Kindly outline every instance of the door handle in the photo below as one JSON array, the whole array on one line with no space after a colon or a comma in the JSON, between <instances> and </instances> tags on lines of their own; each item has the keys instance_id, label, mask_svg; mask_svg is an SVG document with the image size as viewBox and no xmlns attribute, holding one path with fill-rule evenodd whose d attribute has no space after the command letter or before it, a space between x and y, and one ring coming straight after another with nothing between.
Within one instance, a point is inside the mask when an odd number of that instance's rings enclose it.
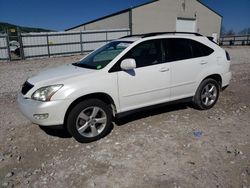
<instances>
[{"instance_id":1,"label":"door handle","mask_svg":"<svg viewBox=\"0 0 250 188\"><path fill-rule=\"evenodd\" d=\"M203 61L201 61L200 64L203 65L207 64L209 62Z\"/></svg>"},{"instance_id":2,"label":"door handle","mask_svg":"<svg viewBox=\"0 0 250 188\"><path fill-rule=\"evenodd\" d=\"M162 67L160 70L160 72L164 72L169 71L169 68L165 67Z\"/></svg>"}]
</instances>

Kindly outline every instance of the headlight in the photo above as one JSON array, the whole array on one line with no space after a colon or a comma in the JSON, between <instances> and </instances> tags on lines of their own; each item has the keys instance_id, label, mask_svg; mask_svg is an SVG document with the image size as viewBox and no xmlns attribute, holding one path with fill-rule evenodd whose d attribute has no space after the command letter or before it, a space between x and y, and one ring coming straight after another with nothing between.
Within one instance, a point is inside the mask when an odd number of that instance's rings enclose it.
<instances>
[{"instance_id":1,"label":"headlight","mask_svg":"<svg viewBox=\"0 0 250 188\"><path fill-rule=\"evenodd\" d=\"M33 93L31 97L32 99L40 101L50 101L51 97L64 85L51 85L53 86L48 86L40 88Z\"/></svg>"}]
</instances>

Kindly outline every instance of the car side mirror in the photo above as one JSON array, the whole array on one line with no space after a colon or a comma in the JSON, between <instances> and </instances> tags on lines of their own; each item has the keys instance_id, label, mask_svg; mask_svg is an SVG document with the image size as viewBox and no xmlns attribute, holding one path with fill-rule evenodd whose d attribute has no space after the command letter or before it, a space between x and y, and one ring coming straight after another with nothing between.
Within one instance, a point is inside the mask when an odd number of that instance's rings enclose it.
<instances>
[{"instance_id":1,"label":"car side mirror","mask_svg":"<svg viewBox=\"0 0 250 188\"><path fill-rule=\"evenodd\" d=\"M135 59L129 58L127 59L125 59L122 61L120 66L122 70L131 70L136 68L136 63Z\"/></svg>"}]
</instances>

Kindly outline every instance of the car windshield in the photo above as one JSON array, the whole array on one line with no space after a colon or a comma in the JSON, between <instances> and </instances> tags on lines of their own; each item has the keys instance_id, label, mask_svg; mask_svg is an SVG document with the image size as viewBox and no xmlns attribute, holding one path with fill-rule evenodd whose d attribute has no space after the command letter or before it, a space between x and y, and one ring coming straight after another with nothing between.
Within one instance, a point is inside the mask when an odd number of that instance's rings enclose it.
<instances>
[{"instance_id":1,"label":"car windshield","mask_svg":"<svg viewBox=\"0 0 250 188\"><path fill-rule=\"evenodd\" d=\"M103 68L107 65L117 56L133 42L127 41L114 41L112 42L111 42L98 49L79 62L75 63L73 63L73 65L85 68L95 69L98 70Z\"/></svg>"}]
</instances>

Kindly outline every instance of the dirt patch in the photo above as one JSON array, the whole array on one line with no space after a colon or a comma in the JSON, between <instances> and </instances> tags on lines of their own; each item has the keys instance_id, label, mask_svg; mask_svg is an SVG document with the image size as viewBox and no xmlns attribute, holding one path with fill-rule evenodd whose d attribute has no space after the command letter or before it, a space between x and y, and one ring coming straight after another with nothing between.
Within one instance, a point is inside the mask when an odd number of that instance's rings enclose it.
<instances>
[{"instance_id":1,"label":"dirt patch","mask_svg":"<svg viewBox=\"0 0 250 188\"><path fill-rule=\"evenodd\" d=\"M213 109L206 111L198 111L192 108L187 104L180 104L162 107L134 114L118 120L111 134L96 142L88 144L79 144L64 131L60 129L42 129L38 126L31 123L19 113L16 102L16 94L23 82L30 76L44 69L78 60L80 56L63 57L0 63L0 187L116 187L219 187L250 187L250 68L250 48L244 47L227 48L232 58L232 65L233 79L230 86L222 93L217 104Z\"/></svg>"}]
</instances>

